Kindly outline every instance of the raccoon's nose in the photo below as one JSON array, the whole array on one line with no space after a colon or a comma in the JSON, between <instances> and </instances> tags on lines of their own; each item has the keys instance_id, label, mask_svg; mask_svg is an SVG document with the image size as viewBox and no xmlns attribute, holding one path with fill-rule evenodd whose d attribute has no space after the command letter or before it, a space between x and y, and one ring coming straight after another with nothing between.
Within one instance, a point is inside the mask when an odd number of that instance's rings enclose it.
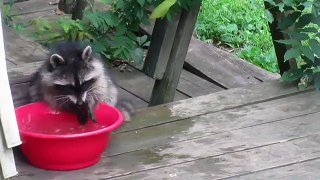
<instances>
[{"instance_id":1,"label":"raccoon's nose","mask_svg":"<svg viewBox=\"0 0 320 180\"><path fill-rule=\"evenodd\" d=\"M83 101L82 100L78 100L77 103L77 105L81 105L79 106L83 105Z\"/></svg>"}]
</instances>

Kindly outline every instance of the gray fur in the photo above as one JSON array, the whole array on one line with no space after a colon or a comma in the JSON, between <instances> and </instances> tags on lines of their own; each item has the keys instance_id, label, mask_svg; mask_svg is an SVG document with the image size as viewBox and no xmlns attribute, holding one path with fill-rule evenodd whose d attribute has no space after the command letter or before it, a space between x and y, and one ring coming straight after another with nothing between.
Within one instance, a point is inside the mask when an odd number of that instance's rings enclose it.
<instances>
[{"instance_id":1,"label":"gray fur","mask_svg":"<svg viewBox=\"0 0 320 180\"><path fill-rule=\"evenodd\" d=\"M96 104L100 102L104 102L118 107L123 112L126 120L129 120L134 111L130 102L126 102L122 100L119 100L119 92L116 85L104 67L102 60L92 55L92 50L90 46L83 48L75 43L62 43L57 46L56 50L53 51L49 57L35 74L34 80L29 89L30 97L36 97L31 100L33 101L42 99L54 108L61 110L70 110L82 100L90 107L94 108ZM64 87L70 85L77 87L78 83L80 88L85 82L93 79L94 77L96 80L91 86L79 93L66 95ZM40 94L40 96L35 96L33 95ZM58 85L60 89L57 88Z\"/></svg>"}]
</instances>

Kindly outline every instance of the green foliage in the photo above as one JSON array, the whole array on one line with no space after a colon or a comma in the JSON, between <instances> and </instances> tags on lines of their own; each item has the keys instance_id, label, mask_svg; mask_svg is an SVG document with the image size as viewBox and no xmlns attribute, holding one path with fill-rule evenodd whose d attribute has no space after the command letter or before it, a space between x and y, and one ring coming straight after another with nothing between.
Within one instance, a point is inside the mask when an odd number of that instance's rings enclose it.
<instances>
[{"instance_id":1,"label":"green foliage","mask_svg":"<svg viewBox=\"0 0 320 180\"><path fill-rule=\"evenodd\" d=\"M160 18L165 16L171 7L175 4L177 0L164 0L163 2L154 9L151 15L152 18Z\"/></svg>"},{"instance_id":2,"label":"green foliage","mask_svg":"<svg viewBox=\"0 0 320 180\"><path fill-rule=\"evenodd\" d=\"M288 34L288 38L283 40L277 41L290 47L285 53L284 58L285 61L293 59L296 60L298 67L295 69L291 69L282 75L282 79L286 81L299 81L298 85L301 89L308 86L313 83L317 89L320 90L320 44L319 40L320 34L319 30L320 20L320 0L287 0L279 2L272 0L266 1L272 6L270 7L276 9L279 17L283 17L277 21L279 21L279 29L284 33Z\"/></svg>"},{"instance_id":3,"label":"green foliage","mask_svg":"<svg viewBox=\"0 0 320 180\"><path fill-rule=\"evenodd\" d=\"M136 63L141 63L144 56L144 51L149 45L149 41L147 37L139 33L139 28L141 24L150 25L150 11L148 11L148 7L156 7L153 13L154 17L162 17L166 16L169 20L174 15L180 12L181 8L189 8L195 0L176 0L169 2L169 5L163 5L162 0L134 0L130 1L126 0L104 0L103 2L111 6L110 10L98 10L94 7L86 9L82 20L73 20L68 17L60 17L54 22L49 22L48 20L41 18L34 19L31 23L35 28L36 30L32 35L36 40L46 44L61 40L84 41L90 42L96 50L99 53L105 58L111 61L120 59L123 60L132 61Z\"/></svg>"},{"instance_id":4,"label":"green foliage","mask_svg":"<svg viewBox=\"0 0 320 180\"><path fill-rule=\"evenodd\" d=\"M267 19L272 19L272 16L268 10L265 17L263 1L259 0L202 0L202 8L199 15L196 28L198 37L203 41L214 44L217 46L234 50L236 55L272 72L278 72L278 68L271 36L269 30Z\"/></svg>"}]
</instances>

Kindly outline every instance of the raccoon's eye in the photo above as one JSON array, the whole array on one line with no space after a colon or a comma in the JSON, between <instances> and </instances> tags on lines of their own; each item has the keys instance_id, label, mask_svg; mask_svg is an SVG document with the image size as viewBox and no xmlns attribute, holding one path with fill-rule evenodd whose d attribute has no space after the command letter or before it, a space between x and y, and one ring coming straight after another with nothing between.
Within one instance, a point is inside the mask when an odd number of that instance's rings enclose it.
<instances>
[{"instance_id":1,"label":"raccoon's eye","mask_svg":"<svg viewBox=\"0 0 320 180\"><path fill-rule=\"evenodd\" d=\"M59 91L64 94L73 94L75 89L75 88L74 86L69 84L67 85L63 85L55 84L55 85L54 87Z\"/></svg>"},{"instance_id":2,"label":"raccoon's eye","mask_svg":"<svg viewBox=\"0 0 320 180\"><path fill-rule=\"evenodd\" d=\"M84 91L88 90L88 88L89 88L96 82L96 78L91 78L93 79L90 79L86 81L83 82L81 86L81 89Z\"/></svg>"}]
</instances>

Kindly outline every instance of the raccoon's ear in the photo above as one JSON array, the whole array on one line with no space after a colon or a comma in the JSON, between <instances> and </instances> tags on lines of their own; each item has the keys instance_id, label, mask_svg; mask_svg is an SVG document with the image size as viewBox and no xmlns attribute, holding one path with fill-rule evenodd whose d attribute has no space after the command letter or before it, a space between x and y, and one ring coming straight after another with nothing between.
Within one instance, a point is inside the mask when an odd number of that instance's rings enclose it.
<instances>
[{"instance_id":1,"label":"raccoon's ear","mask_svg":"<svg viewBox=\"0 0 320 180\"><path fill-rule=\"evenodd\" d=\"M52 54L54 55L51 55L50 59L50 63L53 68L55 68L59 66L64 64L65 60L64 62L63 56L62 58L61 56L57 54Z\"/></svg>"},{"instance_id":2,"label":"raccoon's ear","mask_svg":"<svg viewBox=\"0 0 320 180\"><path fill-rule=\"evenodd\" d=\"M82 60L90 60L92 55L92 50L91 46L87 46L83 51L82 54L81 58L82 56Z\"/></svg>"}]
</instances>

